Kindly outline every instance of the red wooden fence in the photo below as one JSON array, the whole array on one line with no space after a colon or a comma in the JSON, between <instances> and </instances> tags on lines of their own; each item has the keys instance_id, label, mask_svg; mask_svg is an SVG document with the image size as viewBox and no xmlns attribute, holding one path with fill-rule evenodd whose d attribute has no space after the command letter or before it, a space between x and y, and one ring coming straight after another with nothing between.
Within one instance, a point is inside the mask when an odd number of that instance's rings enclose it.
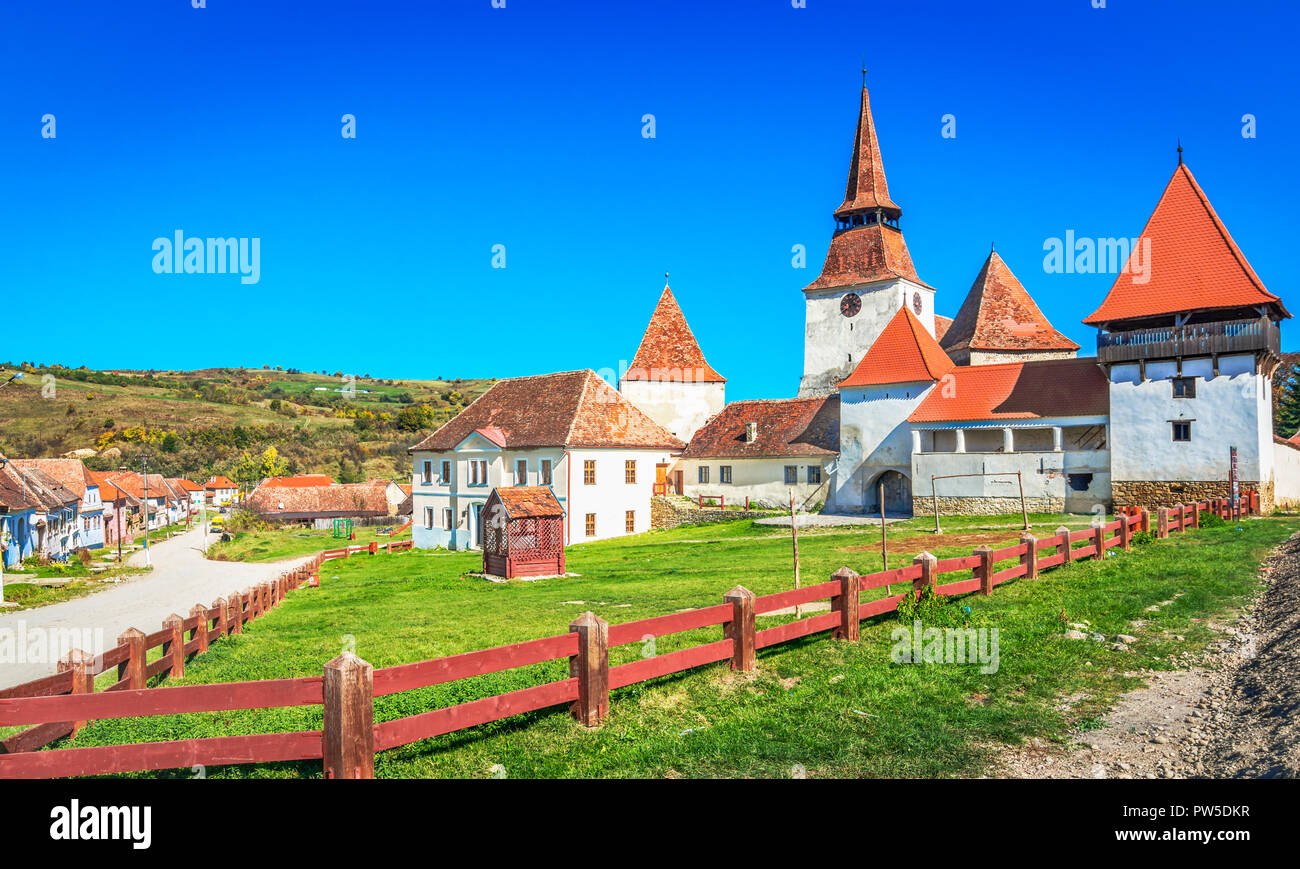
<instances>
[{"instance_id":1,"label":"red wooden fence","mask_svg":"<svg viewBox=\"0 0 1300 869\"><path fill-rule=\"evenodd\" d=\"M84 662L72 661L64 672L0 693L0 726L32 724L0 758L0 778L60 777L185 767L321 759L326 778L371 778L374 753L531 711L568 703L578 720L592 726L608 715L610 690L724 660L735 670L752 670L756 650L825 631L848 642L858 640L860 620L895 610L904 596L931 587L937 595L990 594L997 585L1018 578L1035 578L1045 569L1130 548L1132 533L1151 528L1148 510L1075 532L1061 527L1050 536L1022 535L1018 544L995 550L981 545L972 555L940 560L924 552L910 566L862 576L844 567L827 583L757 597L741 586L730 590L719 605L611 626L590 612L575 620L566 634L378 670L347 652L325 665L323 677L143 689L148 671L166 672L223 631L235 632L311 574L304 567L217 608L174 620L150 637L131 630L100 661L100 670L119 666L119 682L101 693L88 690ZM324 705L323 730L40 751L31 750L96 719L300 706ZM567 657L569 678L374 724L374 698ZM610 667L608 649L645 639L715 626L723 627L722 640ZM1240 515L1224 499L1157 510L1156 537L1199 527L1199 510L1232 519ZM755 629L755 616L821 600L831 601L831 611L760 630ZM911 583L908 591L862 602L861 591ZM170 652L146 668L144 650L162 644ZM943 574L965 574L949 583L936 582ZM183 630L199 637L184 644Z\"/></svg>"}]
</instances>

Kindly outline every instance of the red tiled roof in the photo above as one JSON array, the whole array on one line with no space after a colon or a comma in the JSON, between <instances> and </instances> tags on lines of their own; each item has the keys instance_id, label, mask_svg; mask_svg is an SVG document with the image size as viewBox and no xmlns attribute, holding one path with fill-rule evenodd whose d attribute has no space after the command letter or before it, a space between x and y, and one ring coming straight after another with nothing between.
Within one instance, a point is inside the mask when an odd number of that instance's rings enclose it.
<instances>
[{"instance_id":1,"label":"red tiled roof","mask_svg":"<svg viewBox=\"0 0 1300 869\"><path fill-rule=\"evenodd\" d=\"M822 396L818 397L775 400L749 400L730 403L696 432L682 454L682 458L709 458L718 457L751 458L790 456L831 456L839 452L839 396ZM754 442L746 442L747 423L758 423Z\"/></svg>"},{"instance_id":2,"label":"red tiled roof","mask_svg":"<svg viewBox=\"0 0 1300 869\"><path fill-rule=\"evenodd\" d=\"M955 365L908 307L902 307L884 328L848 378L839 384L840 388L849 387L939 380Z\"/></svg>"},{"instance_id":3,"label":"red tiled roof","mask_svg":"<svg viewBox=\"0 0 1300 869\"><path fill-rule=\"evenodd\" d=\"M263 514L286 518L379 515L387 515L389 507L386 491L387 481L350 484L332 484L325 486L296 486L282 487L260 486L249 496L248 507Z\"/></svg>"},{"instance_id":4,"label":"red tiled roof","mask_svg":"<svg viewBox=\"0 0 1300 869\"><path fill-rule=\"evenodd\" d=\"M522 487L502 487L495 489L494 493L504 509L508 518L512 519L524 517L556 517L565 515L563 509L550 487Z\"/></svg>"},{"instance_id":5,"label":"red tiled roof","mask_svg":"<svg viewBox=\"0 0 1300 869\"><path fill-rule=\"evenodd\" d=\"M1094 358L1033 361L954 367L940 388L933 389L908 418L912 423L1004 420L1105 415L1109 413L1109 383Z\"/></svg>"},{"instance_id":6,"label":"red tiled roof","mask_svg":"<svg viewBox=\"0 0 1300 869\"><path fill-rule=\"evenodd\" d=\"M701 349L669 287L665 286L641 342L624 379L678 382L726 382L724 378L708 364Z\"/></svg>"},{"instance_id":7,"label":"red tiled roof","mask_svg":"<svg viewBox=\"0 0 1300 869\"><path fill-rule=\"evenodd\" d=\"M261 485L272 487L300 487L323 486L331 485L335 482L330 476L321 474L298 474L300 475L272 477L264 481Z\"/></svg>"},{"instance_id":8,"label":"red tiled roof","mask_svg":"<svg viewBox=\"0 0 1300 869\"><path fill-rule=\"evenodd\" d=\"M472 433L482 437L495 445L499 448L505 448L506 444L506 440L504 432L499 428L495 426L490 426L477 429Z\"/></svg>"},{"instance_id":9,"label":"red tiled roof","mask_svg":"<svg viewBox=\"0 0 1300 869\"><path fill-rule=\"evenodd\" d=\"M0 470L0 507L5 508L5 512L23 510L39 506L39 502L32 491L25 485L17 467L10 463L6 463Z\"/></svg>"},{"instance_id":10,"label":"red tiled roof","mask_svg":"<svg viewBox=\"0 0 1300 869\"><path fill-rule=\"evenodd\" d=\"M1121 271L1101 306L1082 322L1100 326L1109 322L1201 310L1269 305L1278 317L1289 317L1279 298L1266 290L1185 164L1179 164L1140 236L1138 254L1142 251L1143 240L1150 240L1150 261L1145 263L1147 283L1138 283L1144 276Z\"/></svg>"},{"instance_id":11,"label":"red tiled roof","mask_svg":"<svg viewBox=\"0 0 1300 869\"><path fill-rule=\"evenodd\" d=\"M839 219L856 212L881 208L895 218L901 215L901 208L890 199L882 158L870 105L868 90L864 86L861 93L860 112L849 170L845 199L834 215Z\"/></svg>"},{"instance_id":12,"label":"red tiled roof","mask_svg":"<svg viewBox=\"0 0 1300 869\"><path fill-rule=\"evenodd\" d=\"M1300 432L1298 432L1290 438L1283 438L1277 435L1273 437L1275 443L1287 446L1293 449L1300 450Z\"/></svg>"},{"instance_id":13,"label":"red tiled roof","mask_svg":"<svg viewBox=\"0 0 1300 869\"><path fill-rule=\"evenodd\" d=\"M209 478L204 485L204 490L231 489L237 489L238 485L224 476L218 475Z\"/></svg>"},{"instance_id":14,"label":"red tiled roof","mask_svg":"<svg viewBox=\"0 0 1300 869\"><path fill-rule=\"evenodd\" d=\"M444 452L453 449L477 429L496 428L503 434L506 448L519 449L542 447L601 447L635 449L681 449L685 444L648 417L589 369L498 381L462 412L409 450Z\"/></svg>"},{"instance_id":15,"label":"red tiled roof","mask_svg":"<svg viewBox=\"0 0 1300 869\"><path fill-rule=\"evenodd\" d=\"M184 478L168 478L169 483L179 487L187 492L199 492L203 491L203 486Z\"/></svg>"},{"instance_id":16,"label":"red tiled roof","mask_svg":"<svg viewBox=\"0 0 1300 869\"><path fill-rule=\"evenodd\" d=\"M857 285L899 278L903 278L922 286L930 286L918 277L901 231L881 224L872 224L839 231L834 235L820 276L805 288L805 292L815 290Z\"/></svg>"},{"instance_id":17,"label":"red tiled roof","mask_svg":"<svg viewBox=\"0 0 1300 869\"><path fill-rule=\"evenodd\" d=\"M25 468L38 468L57 480L61 485L84 499L87 485L96 486L81 459L44 458L42 459L15 459L11 460L15 465Z\"/></svg>"},{"instance_id":18,"label":"red tiled roof","mask_svg":"<svg viewBox=\"0 0 1300 869\"><path fill-rule=\"evenodd\" d=\"M947 352L973 350L1006 351L1077 351L1080 346L1054 329L1009 267L996 252L991 251L940 346Z\"/></svg>"},{"instance_id":19,"label":"red tiled roof","mask_svg":"<svg viewBox=\"0 0 1300 869\"><path fill-rule=\"evenodd\" d=\"M935 339L940 342L941 346L946 333L953 323L953 319L935 314Z\"/></svg>"}]
</instances>

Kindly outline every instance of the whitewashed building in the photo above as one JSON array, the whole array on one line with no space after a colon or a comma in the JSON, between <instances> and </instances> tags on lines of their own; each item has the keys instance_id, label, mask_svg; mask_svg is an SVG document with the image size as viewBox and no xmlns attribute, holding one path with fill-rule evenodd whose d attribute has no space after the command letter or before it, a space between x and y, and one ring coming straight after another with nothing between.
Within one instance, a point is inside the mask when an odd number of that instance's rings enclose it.
<instances>
[{"instance_id":1,"label":"whitewashed building","mask_svg":"<svg viewBox=\"0 0 1300 869\"><path fill-rule=\"evenodd\" d=\"M482 538L484 504L493 488L525 485L549 487L564 508L565 545L649 531L651 498L657 470L662 474L685 445L590 370L500 380L461 413L412 448L413 537L417 548L479 548Z\"/></svg>"}]
</instances>

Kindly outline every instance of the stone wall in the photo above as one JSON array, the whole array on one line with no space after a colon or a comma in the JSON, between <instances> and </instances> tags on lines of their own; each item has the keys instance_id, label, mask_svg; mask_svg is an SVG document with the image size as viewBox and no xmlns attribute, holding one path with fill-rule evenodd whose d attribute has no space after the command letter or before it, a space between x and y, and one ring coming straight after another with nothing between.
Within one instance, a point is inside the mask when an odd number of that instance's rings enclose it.
<instances>
[{"instance_id":1,"label":"stone wall","mask_svg":"<svg viewBox=\"0 0 1300 869\"><path fill-rule=\"evenodd\" d=\"M651 506L651 530L657 530L675 528L679 526L748 519L761 518L773 515L772 511L754 511L730 510L706 507L702 509L696 504L678 497L653 496Z\"/></svg>"},{"instance_id":2,"label":"stone wall","mask_svg":"<svg viewBox=\"0 0 1300 869\"><path fill-rule=\"evenodd\" d=\"M1018 497L947 496L938 496L940 515L998 515L1017 514L1021 512L1021 501ZM1065 511L1065 498L1049 497L1025 497L1025 509L1031 513L1061 513ZM934 505L932 497L928 496L913 496L913 514L917 516L934 515Z\"/></svg>"},{"instance_id":3,"label":"stone wall","mask_svg":"<svg viewBox=\"0 0 1300 869\"><path fill-rule=\"evenodd\" d=\"M1144 506L1150 508L1175 505L1231 497L1231 487L1227 480L1211 481L1111 481L1114 506ZM1272 512L1274 501L1274 487L1271 481L1261 486L1258 482L1242 480L1240 484L1240 492L1259 491L1261 496L1261 513L1266 515Z\"/></svg>"}]
</instances>

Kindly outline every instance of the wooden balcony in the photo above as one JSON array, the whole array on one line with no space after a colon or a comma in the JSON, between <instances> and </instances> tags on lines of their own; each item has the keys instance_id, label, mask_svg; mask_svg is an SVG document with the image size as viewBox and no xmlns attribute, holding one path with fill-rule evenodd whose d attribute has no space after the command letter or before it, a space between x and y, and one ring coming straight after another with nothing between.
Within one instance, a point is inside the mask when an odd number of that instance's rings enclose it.
<instances>
[{"instance_id":1,"label":"wooden balcony","mask_svg":"<svg viewBox=\"0 0 1300 869\"><path fill-rule=\"evenodd\" d=\"M1140 360L1166 359L1266 351L1280 358L1280 332L1278 324L1267 318L1260 318L1100 333L1097 337L1098 359L1103 364Z\"/></svg>"}]
</instances>

